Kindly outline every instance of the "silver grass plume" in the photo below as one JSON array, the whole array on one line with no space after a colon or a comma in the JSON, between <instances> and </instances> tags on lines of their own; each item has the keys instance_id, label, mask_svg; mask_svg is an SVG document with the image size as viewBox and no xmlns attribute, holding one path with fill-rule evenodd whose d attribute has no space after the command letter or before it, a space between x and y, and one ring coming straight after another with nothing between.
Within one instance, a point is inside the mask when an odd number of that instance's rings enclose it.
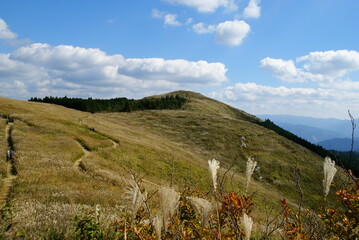
<instances>
[{"instance_id":1,"label":"silver grass plume","mask_svg":"<svg viewBox=\"0 0 359 240\"><path fill-rule=\"evenodd\" d=\"M220 167L219 165L220 165L219 161L212 159L213 160L208 160L209 168L209 170L212 176L213 185L214 189L214 198L215 200L215 196L217 188L217 172ZM218 205L216 203L216 210L218 223L219 239L221 240L221 227L219 213L218 209Z\"/></svg>"},{"instance_id":2,"label":"silver grass plume","mask_svg":"<svg viewBox=\"0 0 359 240\"><path fill-rule=\"evenodd\" d=\"M168 222L167 220L169 216L170 219L174 214L178 205L180 197L180 193L179 195L173 188L161 187L158 191L160 198L160 207L162 215L164 219L165 230L167 230L167 226Z\"/></svg>"},{"instance_id":3,"label":"silver grass plume","mask_svg":"<svg viewBox=\"0 0 359 240\"><path fill-rule=\"evenodd\" d=\"M98 204L96 204L95 209L95 217L97 221L98 223L100 219L100 205Z\"/></svg>"},{"instance_id":4,"label":"silver grass plume","mask_svg":"<svg viewBox=\"0 0 359 240\"><path fill-rule=\"evenodd\" d=\"M146 197L146 192L142 193L138 185L135 180L134 180L129 183L130 186L125 189L125 198L130 201L131 205L130 206L132 217L132 219L134 219L136 215L138 210L144 201Z\"/></svg>"},{"instance_id":5,"label":"silver grass plume","mask_svg":"<svg viewBox=\"0 0 359 240\"><path fill-rule=\"evenodd\" d=\"M162 239L161 238L161 235L163 223L163 219L161 215L158 215L157 217L156 215L153 221L153 224L156 234L158 238L158 240Z\"/></svg>"},{"instance_id":6,"label":"silver grass plume","mask_svg":"<svg viewBox=\"0 0 359 240\"><path fill-rule=\"evenodd\" d=\"M334 177L335 173L336 175L337 170L335 167L335 162L331 160L331 158L330 157L326 157L324 163L324 175L323 184L324 194L325 198L328 194L330 189L330 186Z\"/></svg>"},{"instance_id":7,"label":"silver grass plume","mask_svg":"<svg viewBox=\"0 0 359 240\"><path fill-rule=\"evenodd\" d=\"M201 215L202 219L202 227L206 224L208 220L210 215L213 211L214 210L214 206L207 200L202 198L192 197L188 197L189 200L192 205L195 209L197 213Z\"/></svg>"},{"instance_id":8,"label":"silver grass plume","mask_svg":"<svg viewBox=\"0 0 359 240\"><path fill-rule=\"evenodd\" d=\"M248 158L246 165L246 184L245 191L247 192L249 185L251 177L254 171L257 164L257 162L252 159L254 158Z\"/></svg>"},{"instance_id":9,"label":"silver grass plume","mask_svg":"<svg viewBox=\"0 0 359 240\"><path fill-rule=\"evenodd\" d=\"M219 161L218 161L214 159L210 160L208 160L209 168L209 170L211 174L213 183L214 191L216 191L217 187L217 172L220 167L219 165L220 165Z\"/></svg>"},{"instance_id":10,"label":"silver grass plume","mask_svg":"<svg viewBox=\"0 0 359 240\"><path fill-rule=\"evenodd\" d=\"M250 239L252 229L253 221L251 217L250 217L245 213L244 212L242 223L244 229L245 235L245 239L248 240Z\"/></svg>"}]
</instances>

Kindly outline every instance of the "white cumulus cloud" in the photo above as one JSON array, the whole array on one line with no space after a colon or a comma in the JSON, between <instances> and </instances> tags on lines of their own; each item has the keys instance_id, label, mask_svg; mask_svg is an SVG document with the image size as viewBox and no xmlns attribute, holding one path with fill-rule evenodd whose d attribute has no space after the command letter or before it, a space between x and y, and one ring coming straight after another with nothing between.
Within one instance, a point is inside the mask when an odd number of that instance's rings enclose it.
<instances>
[{"instance_id":1,"label":"white cumulus cloud","mask_svg":"<svg viewBox=\"0 0 359 240\"><path fill-rule=\"evenodd\" d=\"M294 81L301 82L305 81L306 80L300 78L300 72L297 68L292 60L288 60L288 61L280 59L275 59L268 57L267 57L261 60L261 67L272 74L275 77L281 79L281 80L290 82L291 81L296 82Z\"/></svg>"},{"instance_id":2,"label":"white cumulus cloud","mask_svg":"<svg viewBox=\"0 0 359 240\"><path fill-rule=\"evenodd\" d=\"M304 82L309 81L321 84L337 81L342 81L344 77L351 72L359 70L359 51L339 50L336 51L312 52L305 56L298 57L295 62L292 60L275 59L267 57L261 60L261 67L272 74L275 77L288 82Z\"/></svg>"},{"instance_id":3,"label":"white cumulus cloud","mask_svg":"<svg viewBox=\"0 0 359 240\"><path fill-rule=\"evenodd\" d=\"M250 26L244 21L233 20L235 21L227 21L220 23L217 25L207 25L207 26L203 23L198 23L193 25L192 28L196 33L201 34L214 33L216 38L216 42L220 44L228 45L233 46L237 46L241 44L250 31Z\"/></svg>"},{"instance_id":4,"label":"white cumulus cloud","mask_svg":"<svg viewBox=\"0 0 359 240\"><path fill-rule=\"evenodd\" d=\"M225 74L227 70L223 63L210 63L203 61L191 62L183 59L173 60L165 60L161 58L149 58L145 59L127 59L119 68L118 73L141 79L145 78L163 80L174 82L191 84L206 84L217 85L227 80Z\"/></svg>"},{"instance_id":5,"label":"white cumulus cloud","mask_svg":"<svg viewBox=\"0 0 359 240\"><path fill-rule=\"evenodd\" d=\"M119 54L109 55L99 49L83 48L66 45L52 46L48 44L37 43L20 48L9 54L0 54L0 95L19 98L27 98L35 96L55 95L104 97L106 98L123 96L130 97L140 97L181 89L194 89L203 86L217 85L227 80L226 75L227 68L221 63L209 63L205 61L189 61L182 59L167 60L159 58L127 59Z\"/></svg>"},{"instance_id":6,"label":"white cumulus cloud","mask_svg":"<svg viewBox=\"0 0 359 240\"><path fill-rule=\"evenodd\" d=\"M176 14L171 14L166 12L160 11L157 9L152 9L152 11L151 15L153 18L162 19L164 20L164 24L167 25L175 26L179 26L184 25L179 21L177 19L178 15ZM187 19L186 24L190 23L193 20L191 19Z\"/></svg>"},{"instance_id":7,"label":"white cumulus cloud","mask_svg":"<svg viewBox=\"0 0 359 240\"><path fill-rule=\"evenodd\" d=\"M0 39L13 39L17 38L17 34L11 31L7 24L4 20L0 18Z\"/></svg>"},{"instance_id":8,"label":"white cumulus cloud","mask_svg":"<svg viewBox=\"0 0 359 240\"><path fill-rule=\"evenodd\" d=\"M246 18L259 18L260 16L261 11L261 7L259 6L260 2L260 0L250 0L247 7L245 8L243 12L243 16Z\"/></svg>"},{"instance_id":9,"label":"white cumulus cloud","mask_svg":"<svg viewBox=\"0 0 359 240\"><path fill-rule=\"evenodd\" d=\"M225 8L226 10L233 11L237 9L239 7L235 4L234 0L163 0L165 1L172 4L176 4L183 5L194 8L198 11L201 12L214 12L219 8Z\"/></svg>"},{"instance_id":10,"label":"white cumulus cloud","mask_svg":"<svg viewBox=\"0 0 359 240\"><path fill-rule=\"evenodd\" d=\"M157 19L164 18L162 17L166 14L165 13L157 9L152 9L151 17L152 16L154 18L159 18Z\"/></svg>"},{"instance_id":11,"label":"white cumulus cloud","mask_svg":"<svg viewBox=\"0 0 359 240\"><path fill-rule=\"evenodd\" d=\"M167 25L179 26L183 25L177 20L177 15L175 14L166 14L164 17L164 23Z\"/></svg>"},{"instance_id":12,"label":"white cumulus cloud","mask_svg":"<svg viewBox=\"0 0 359 240\"><path fill-rule=\"evenodd\" d=\"M216 26L212 25L210 25L206 26L205 24L201 22L201 23L194 24L192 27L193 31L194 31L199 34L202 34L211 33L215 32L216 28Z\"/></svg>"},{"instance_id":13,"label":"white cumulus cloud","mask_svg":"<svg viewBox=\"0 0 359 240\"><path fill-rule=\"evenodd\" d=\"M314 74L320 74L329 76L334 77L341 77L349 73L349 72L359 70L359 52L355 51L343 50L336 51L312 52L305 56L297 58L298 63L304 62L304 66L303 66L305 70Z\"/></svg>"},{"instance_id":14,"label":"white cumulus cloud","mask_svg":"<svg viewBox=\"0 0 359 240\"><path fill-rule=\"evenodd\" d=\"M69 70L76 71L80 69L88 68L90 69L96 66L101 67L111 65L118 65L124 61L124 57L120 55L115 55L109 56L104 52L98 49L92 48L84 48L67 45L52 46L48 44L40 43L36 43L28 46L22 47L10 54L9 58L15 60L51 69L64 71Z\"/></svg>"},{"instance_id":15,"label":"white cumulus cloud","mask_svg":"<svg viewBox=\"0 0 359 240\"><path fill-rule=\"evenodd\" d=\"M332 51L312 52L304 56L291 60L276 59L268 57L261 60L261 67L285 83L295 84L302 87L289 87L284 85L278 87L261 85L256 83L238 83L220 90L210 93L210 96L230 104L253 114L278 114L301 115L320 117L345 117L348 109L359 109L359 81L354 74L352 80L349 74L355 71L359 71L359 52L347 50Z\"/></svg>"},{"instance_id":16,"label":"white cumulus cloud","mask_svg":"<svg viewBox=\"0 0 359 240\"><path fill-rule=\"evenodd\" d=\"M250 31L250 27L245 21L241 21L235 20L233 21L228 21L220 23L216 28L216 42L222 44L236 46L236 45L240 45L245 37L247 36Z\"/></svg>"},{"instance_id":17,"label":"white cumulus cloud","mask_svg":"<svg viewBox=\"0 0 359 240\"><path fill-rule=\"evenodd\" d=\"M230 104L253 114L283 114L320 117L338 117L338 115L345 116L347 109L358 109L359 105L359 101L356 99L359 93L358 90L348 89L318 88L292 88L284 86L274 87L261 85L254 83L239 83L208 94L212 97Z\"/></svg>"}]
</instances>

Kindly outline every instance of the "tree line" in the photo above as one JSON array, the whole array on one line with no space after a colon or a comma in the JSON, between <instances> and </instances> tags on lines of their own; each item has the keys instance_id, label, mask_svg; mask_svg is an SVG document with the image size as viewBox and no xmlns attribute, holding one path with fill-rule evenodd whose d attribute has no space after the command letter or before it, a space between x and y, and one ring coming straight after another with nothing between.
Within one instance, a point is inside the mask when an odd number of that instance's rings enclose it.
<instances>
[{"instance_id":1,"label":"tree line","mask_svg":"<svg viewBox=\"0 0 359 240\"><path fill-rule=\"evenodd\" d=\"M91 112L91 113L100 112L129 112L141 110L151 110L174 109L180 109L187 100L186 98L177 95L175 96L168 96L157 98L146 98L137 100L124 98L101 99L97 99L87 98L88 99L79 98L59 97L47 96L43 98L32 97L28 101L48 103L60 105L82 111Z\"/></svg>"}]
</instances>

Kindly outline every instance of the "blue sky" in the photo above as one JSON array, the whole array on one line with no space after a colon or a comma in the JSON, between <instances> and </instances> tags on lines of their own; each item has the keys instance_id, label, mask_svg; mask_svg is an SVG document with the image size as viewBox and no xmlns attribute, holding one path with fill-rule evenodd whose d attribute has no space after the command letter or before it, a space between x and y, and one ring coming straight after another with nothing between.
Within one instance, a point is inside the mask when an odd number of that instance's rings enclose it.
<instances>
[{"instance_id":1,"label":"blue sky","mask_svg":"<svg viewBox=\"0 0 359 240\"><path fill-rule=\"evenodd\" d=\"M178 90L193 90L253 114L284 114L319 117L347 118L347 110L350 109L355 117L359 115L359 33L357 25L359 21L359 0L149 0L112 0L100 1L38 0L34 1L12 0L0 0L0 96L25 100L34 96L42 97L48 95L59 96L108 98L117 97L136 98Z\"/></svg>"}]
</instances>

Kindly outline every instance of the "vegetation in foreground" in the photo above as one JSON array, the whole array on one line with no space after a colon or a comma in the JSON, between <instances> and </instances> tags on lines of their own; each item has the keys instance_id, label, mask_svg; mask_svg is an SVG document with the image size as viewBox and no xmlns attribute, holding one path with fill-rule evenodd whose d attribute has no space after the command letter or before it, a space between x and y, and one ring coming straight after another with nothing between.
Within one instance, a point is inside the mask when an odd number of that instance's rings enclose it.
<instances>
[{"instance_id":1,"label":"vegetation in foreground","mask_svg":"<svg viewBox=\"0 0 359 240\"><path fill-rule=\"evenodd\" d=\"M349 179L346 187L336 191L338 204L333 208L329 208L326 201L336 170L334 161L327 157L324 162L323 191L323 207L316 213L303 207L302 201L295 207L290 207L284 198L277 204L281 207L274 215L268 213L274 208L266 209L266 223L259 229L253 230L253 223L256 217L251 217L253 209L256 205L252 195L242 194L235 192L226 192L222 183L218 182L220 178L217 174L221 164L216 160L208 161L213 188L211 193L206 196L200 191L187 188L178 193L173 187L160 187L155 191L149 192L141 185L142 179L137 176L132 175L132 179L128 183L124 197L127 204L115 212L115 219L103 219L100 206L96 205L94 209L88 209L86 214L77 214L70 217L73 223L72 228L62 229L50 224L46 232L42 233L42 238L47 239L162 239L253 239L342 239L357 239L359 231L359 180L354 178L349 170L348 175ZM13 231L13 213L10 203L1 209L1 215L0 236L7 238L27 238L26 233ZM246 193L257 163L250 158L247 162L246 175ZM300 173L297 168L293 176L299 190L299 194L303 194L300 189Z\"/></svg>"}]
</instances>

